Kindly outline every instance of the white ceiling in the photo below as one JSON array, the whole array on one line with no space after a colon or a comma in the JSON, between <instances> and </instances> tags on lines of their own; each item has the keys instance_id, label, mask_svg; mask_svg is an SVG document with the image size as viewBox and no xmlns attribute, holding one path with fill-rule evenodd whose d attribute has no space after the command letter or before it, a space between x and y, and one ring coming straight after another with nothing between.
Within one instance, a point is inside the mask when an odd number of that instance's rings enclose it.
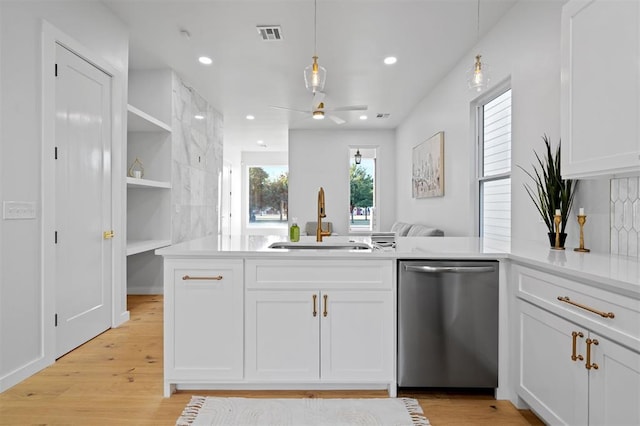
<instances>
[{"instance_id":1,"label":"white ceiling","mask_svg":"<svg viewBox=\"0 0 640 426\"><path fill-rule=\"evenodd\" d=\"M311 106L312 95L304 87L303 69L311 63L314 50L314 0L102 0L130 28L130 65L131 69L172 68L224 115L225 146L238 146L248 151L265 150L255 143L262 139L269 150L287 150L288 129L366 129L395 128L440 79L475 45L477 36L477 0L317 0L317 52L320 64L327 69L325 108L364 104L368 105L368 121L359 120L360 112L335 113L348 122L339 126L330 120L316 121L301 113L272 109L270 105L307 109ZM517 0L480 0L480 36L490 29ZM283 41L263 42L256 31L256 25L281 25ZM202 54L213 58L213 65L203 67L196 59ZM383 65L383 58L389 55L397 56L398 62L391 66ZM376 113L391 113L388 119L376 119ZM250 113L257 118L251 122L244 118ZM190 33L190 39L180 34L183 29ZM474 59L471 53L468 58L470 67ZM466 84L462 74L460 84Z\"/></svg>"}]
</instances>

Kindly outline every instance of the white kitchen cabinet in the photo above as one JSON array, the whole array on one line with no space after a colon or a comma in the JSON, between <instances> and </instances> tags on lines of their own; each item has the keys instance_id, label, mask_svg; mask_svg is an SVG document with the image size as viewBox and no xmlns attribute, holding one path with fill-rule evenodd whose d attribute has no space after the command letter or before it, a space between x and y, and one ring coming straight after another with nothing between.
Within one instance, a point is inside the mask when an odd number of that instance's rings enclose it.
<instances>
[{"instance_id":1,"label":"white kitchen cabinet","mask_svg":"<svg viewBox=\"0 0 640 426\"><path fill-rule=\"evenodd\" d=\"M248 260L246 267L246 308L247 315L245 343L246 357L246 378L250 381L265 381L285 383L335 383L386 384L389 388L394 387L394 337L395 323L393 285L393 261L345 261L340 260L322 261L272 261Z\"/></svg>"},{"instance_id":2,"label":"white kitchen cabinet","mask_svg":"<svg viewBox=\"0 0 640 426\"><path fill-rule=\"evenodd\" d=\"M638 300L544 272L518 265L513 268L514 282L517 286L518 338L518 376L517 393L544 421L553 424L608 425L623 425L640 424L640 313L640 304Z\"/></svg>"},{"instance_id":3,"label":"white kitchen cabinet","mask_svg":"<svg viewBox=\"0 0 640 426\"><path fill-rule=\"evenodd\" d=\"M243 285L243 261L238 259L228 260L165 260L165 281L164 316L170 321L165 321L164 338L165 397L169 395L177 384L197 387L197 384L236 381L243 379L243 324L244 320Z\"/></svg>"},{"instance_id":4,"label":"white kitchen cabinet","mask_svg":"<svg viewBox=\"0 0 640 426\"><path fill-rule=\"evenodd\" d=\"M619 0L571 0L564 5L562 14L561 107L562 173L564 178L585 178L612 175L640 173L640 48L640 2Z\"/></svg>"}]
</instances>

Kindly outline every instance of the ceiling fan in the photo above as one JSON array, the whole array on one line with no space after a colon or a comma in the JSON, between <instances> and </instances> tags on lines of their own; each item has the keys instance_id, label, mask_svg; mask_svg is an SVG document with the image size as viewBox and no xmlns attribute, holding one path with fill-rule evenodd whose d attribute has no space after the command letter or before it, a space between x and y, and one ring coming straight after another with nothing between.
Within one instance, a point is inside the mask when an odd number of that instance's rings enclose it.
<instances>
[{"instance_id":1,"label":"ceiling fan","mask_svg":"<svg viewBox=\"0 0 640 426\"><path fill-rule=\"evenodd\" d=\"M271 106L272 108L309 114L311 114L312 118L320 120L326 117L330 119L337 124L344 124L346 121L338 116L330 114L331 112L354 111L365 111L368 109L367 105L358 105L346 106L330 108L326 108L324 101L325 96L324 92L316 91L313 95L313 100L311 108L306 110L276 106Z\"/></svg>"}]
</instances>

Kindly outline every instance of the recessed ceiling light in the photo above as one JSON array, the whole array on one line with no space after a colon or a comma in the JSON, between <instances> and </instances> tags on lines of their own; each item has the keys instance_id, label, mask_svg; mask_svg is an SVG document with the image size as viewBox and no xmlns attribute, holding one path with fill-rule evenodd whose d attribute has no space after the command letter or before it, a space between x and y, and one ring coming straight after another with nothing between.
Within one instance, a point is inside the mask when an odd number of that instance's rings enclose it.
<instances>
[{"instance_id":1,"label":"recessed ceiling light","mask_svg":"<svg viewBox=\"0 0 640 426\"><path fill-rule=\"evenodd\" d=\"M254 120L255 118L256 117L250 114L248 115L246 115L246 119L249 120Z\"/></svg>"},{"instance_id":2,"label":"recessed ceiling light","mask_svg":"<svg viewBox=\"0 0 640 426\"><path fill-rule=\"evenodd\" d=\"M256 143L259 145L263 146L264 144L265 146L265 142L262 140L258 140Z\"/></svg>"},{"instance_id":3,"label":"recessed ceiling light","mask_svg":"<svg viewBox=\"0 0 640 426\"><path fill-rule=\"evenodd\" d=\"M384 58L384 63L387 65L391 65L396 63L398 58L391 56Z\"/></svg>"},{"instance_id":4,"label":"recessed ceiling light","mask_svg":"<svg viewBox=\"0 0 640 426\"><path fill-rule=\"evenodd\" d=\"M360 120L367 120L368 116L367 118L367 115L362 115L358 118L360 118Z\"/></svg>"},{"instance_id":5,"label":"recessed ceiling light","mask_svg":"<svg viewBox=\"0 0 640 426\"><path fill-rule=\"evenodd\" d=\"M198 59L200 63L201 63L205 65L211 65L213 61L210 57L204 56L200 56Z\"/></svg>"},{"instance_id":6,"label":"recessed ceiling light","mask_svg":"<svg viewBox=\"0 0 640 426\"><path fill-rule=\"evenodd\" d=\"M203 120L204 118L204 116L199 114L195 115L194 114L194 118L198 120Z\"/></svg>"}]
</instances>

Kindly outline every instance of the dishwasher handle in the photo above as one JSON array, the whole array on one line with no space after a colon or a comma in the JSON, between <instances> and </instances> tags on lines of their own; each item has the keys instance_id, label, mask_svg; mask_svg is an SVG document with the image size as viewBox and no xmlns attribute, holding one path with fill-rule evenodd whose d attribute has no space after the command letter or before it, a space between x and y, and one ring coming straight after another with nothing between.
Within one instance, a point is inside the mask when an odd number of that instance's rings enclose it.
<instances>
[{"instance_id":1,"label":"dishwasher handle","mask_svg":"<svg viewBox=\"0 0 640 426\"><path fill-rule=\"evenodd\" d=\"M422 265L424 266L405 265L405 271L411 272L428 273L468 273L491 272L495 272L495 266L430 266Z\"/></svg>"}]
</instances>

